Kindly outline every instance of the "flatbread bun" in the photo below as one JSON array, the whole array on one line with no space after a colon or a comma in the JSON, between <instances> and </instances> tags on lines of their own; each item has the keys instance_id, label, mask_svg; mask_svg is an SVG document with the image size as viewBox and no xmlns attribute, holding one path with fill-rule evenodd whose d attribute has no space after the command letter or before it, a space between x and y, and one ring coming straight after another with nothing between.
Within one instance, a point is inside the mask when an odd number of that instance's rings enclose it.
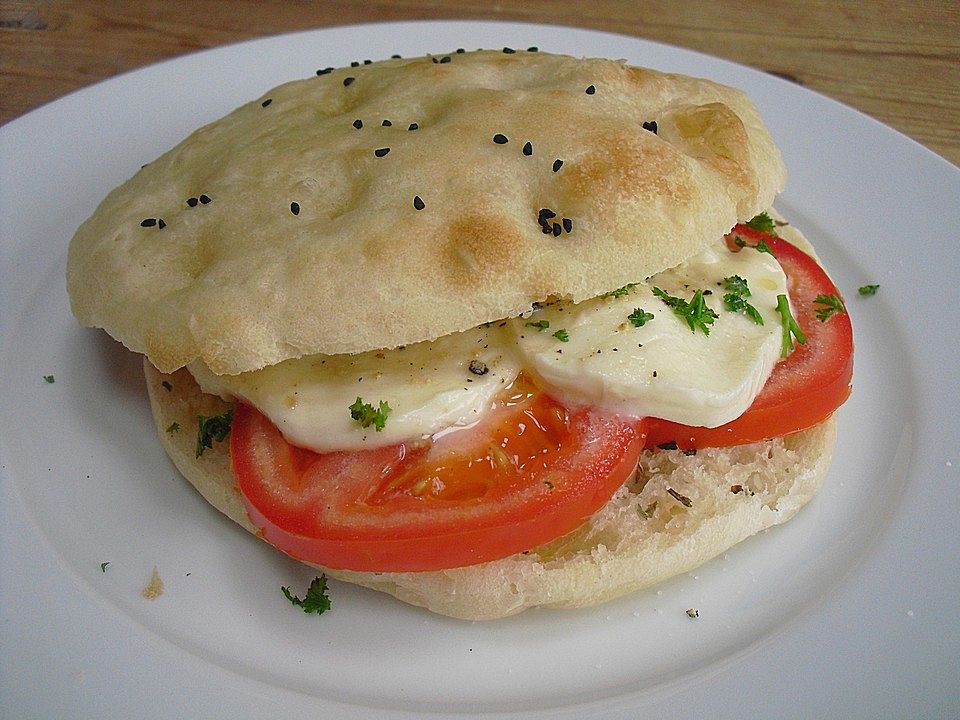
<instances>
[{"instance_id":1,"label":"flatbread bun","mask_svg":"<svg viewBox=\"0 0 960 720\"><path fill-rule=\"evenodd\" d=\"M813 428L787 437L730 448L701 450L690 456L678 450L643 453L635 478L619 490L610 501L579 529L546 545L496 561L444 571L389 573L357 572L319 568L330 576L385 592L404 601L447 616L471 620L493 619L513 615L531 607L572 608L598 604L689 571L757 532L790 519L814 496L831 463L837 424L833 417ZM229 406L220 398L202 393L188 370L163 375L146 358L143 365L159 438L180 471L211 504L253 534L257 533L245 510L231 471L228 443L216 444L199 458L195 457L197 415L217 415ZM168 431L175 422L180 430Z\"/></svg>"},{"instance_id":2,"label":"flatbread bun","mask_svg":"<svg viewBox=\"0 0 960 720\"><path fill-rule=\"evenodd\" d=\"M545 53L486 51L390 60L332 71L282 85L199 130L113 191L77 232L68 251L67 283L73 311L83 325L100 327L168 373L200 358L216 374L236 374L304 355L352 353L415 343L517 314L551 295L582 301L677 264L772 203L785 178L781 157L752 103L743 92L708 81L632 67L621 61L576 58ZM556 213L544 234L543 209Z\"/></svg>"}]
</instances>

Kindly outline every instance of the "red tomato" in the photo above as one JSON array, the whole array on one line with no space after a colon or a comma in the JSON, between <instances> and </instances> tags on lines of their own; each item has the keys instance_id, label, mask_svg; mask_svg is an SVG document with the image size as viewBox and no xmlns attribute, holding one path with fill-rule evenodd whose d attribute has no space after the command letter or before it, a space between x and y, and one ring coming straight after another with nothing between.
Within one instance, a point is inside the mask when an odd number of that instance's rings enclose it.
<instances>
[{"instance_id":1,"label":"red tomato","mask_svg":"<svg viewBox=\"0 0 960 720\"><path fill-rule=\"evenodd\" d=\"M823 322L816 317L815 299L819 294L842 296L827 274L814 259L782 238L738 224L726 238L732 251L740 250L733 238L738 237L749 246L756 246L762 239L768 245L788 276L788 289L794 316L806 337L806 344L796 344L791 354L776 365L763 389L749 409L738 419L717 428L692 427L657 419L648 419L646 447L654 447L675 441L681 449L737 445L784 435L812 427L825 419L849 397L853 366L853 345L852 328L848 313L838 313Z\"/></svg>"},{"instance_id":2,"label":"red tomato","mask_svg":"<svg viewBox=\"0 0 960 720\"><path fill-rule=\"evenodd\" d=\"M814 260L781 238L738 225L732 233L754 245L763 238L786 271L794 314L807 340L776 366L764 389L744 416L719 428L696 428L650 418L633 422L589 409L569 410L536 388L523 376L501 397L496 408L474 427L423 440L374 450L319 454L289 445L271 422L251 407L239 404L235 412L231 437L232 467L251 519L269 542L296 558L328 567L368 571L421 571L457 567L495 559L538 546L576 528L605 503L634 470L640 449L675 441L682 449L747 443L802 430L823 420L847 398L852 371L852 332L847 314L839 314L822 323L815 316L814 297L840 293Z\"/></svg>"},{"instance_id":3,"label":"red tomato","mask_svg":"<svg viewBox=\"0 0 960 720\"><path fill-rule=\"evenodd\" d=\"M267 541L293 557L332 568L373 571L422 571L476 564L536 547L576 528L605 503L634 471L642 444L642 424L587 409L569 411L521 378L478 425L428 440L374 450L320 454L290 446L270 421L250 406L237 405L231 432L232 466L250 517Z\"/></svg>"}]
</instances>

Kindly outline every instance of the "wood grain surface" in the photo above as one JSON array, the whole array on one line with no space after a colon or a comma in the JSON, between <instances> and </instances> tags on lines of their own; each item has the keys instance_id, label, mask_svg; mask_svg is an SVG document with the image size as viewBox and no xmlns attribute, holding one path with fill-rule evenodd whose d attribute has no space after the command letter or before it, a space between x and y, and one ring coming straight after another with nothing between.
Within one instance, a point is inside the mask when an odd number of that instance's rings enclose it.
<instances>
[{"instance_id":1,"label":"wood grain surface","mask_svg":"<svg viewBox=\"0 0 960 720\"><path fill-rule=\"evenodd\" d=\"M780 75L846 103L903 132L960 166L960 1L894 2L888 0L781 2L714 0L710 2L588 0L526 0L494 3L475 0L369 0L356 1L257 0L51 0L28 2L0 0L0 123L4 123L69 92L122 72L191 51L278 33L355 23L410 19L477 19L540 22L610 31L698 50Z\"/></svg>"}]
</instances>

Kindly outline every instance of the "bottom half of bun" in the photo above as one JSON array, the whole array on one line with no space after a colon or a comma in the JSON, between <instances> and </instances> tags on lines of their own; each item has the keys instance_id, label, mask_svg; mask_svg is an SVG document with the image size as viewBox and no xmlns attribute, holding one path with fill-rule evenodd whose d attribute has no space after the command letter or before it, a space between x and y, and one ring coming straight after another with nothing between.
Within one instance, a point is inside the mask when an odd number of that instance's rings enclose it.
<instances>
[{"instance_id":1,"label":"bottom half of bun","mask_svg":"<svg viewBox=\"0 0 960 720\"><path fill-rule=\"evenodd\" d=\"M604 602L691 570L757 532L790 519L815 495L830 465L836 438L836 420L832 417L814 428L781 438L736 447L703 449L691 455L674 449L643 452L635 477L617 491L610 501L578 529L543 546L499 560L468 567L426 572L360 572L319 568L329 576L389 593L401 600L450 617L473 620L502 618L532 607L577 608ZM220 398L203 394L186 369L170 375L161 374L145 359L144 366L153 414L163 446L180 471L212 505L250 532L257 533L246 512L231 471L228 445L222 442L195 458L197 415L216 415L228 407ZM166 432L176 422L183 431Z\"/></svg>"}]
</instances>

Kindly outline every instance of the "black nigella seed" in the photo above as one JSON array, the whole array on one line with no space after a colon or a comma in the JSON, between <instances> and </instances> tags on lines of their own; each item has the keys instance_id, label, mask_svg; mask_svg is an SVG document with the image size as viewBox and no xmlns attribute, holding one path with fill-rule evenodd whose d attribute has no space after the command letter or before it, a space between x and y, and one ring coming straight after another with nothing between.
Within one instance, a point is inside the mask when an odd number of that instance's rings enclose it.
<instances>
[{"instance_id":1,"label":"black nigella seed","mask_svg":"<svg viewBox=\"0 0 960 720\"><path fill-rule=\"evenodd\" d=\"M385 147L383 148L379 148L374 151L375 156L379 158L379 157L383 157L390 152L390 147Z\"/></svg>"},{"instance_id":2,"label":"black nigella seed","mask_svg":"<svg viewBox=\"0 0 960 720\"><path fill-rule=\"evenodd\" d=\"M392 126L392 122L390 120L384 119L381 124L384 127L388 127Z\"/></svg>"},{"instance_id":3,"label":"black nigella seed","mask_svg":"<svg viewBox=\"0 0 960 720\"><path fill-rule=\"evenodd\" d=\"M391 59L401 59L401 55L397 54L393 54L392 56L391 54Z\"/></svg>"},{"instance_id":4,"label":"black nigella seed","mask_svg":"<svg viewBox=\"0 0 960 720\"><path fill-rule=\"evenodd\" d=\"M363 61L363 65L368 65L372 64L372 60L368 59L366 59Z\"/></svg>"},{"instance_id":5,"label":"black nigella seed","mask_svg":"<svg viewBox=\"0 0 960 720\"><path fill-rule=\"evenodd\" d=\"M508 54L512 54L516 52L514 49L508 47L504 47L503 49L503 53Z\"/></svg>"},{"instance_id":6,"label":"black nigella seed","mask_svg":"<svg viewBox=\"0 0 960 720\"><path fill-rule=\"evenodd\" d=\"M508 143L508 138L504 135L500 133L496 133L493 138L494 143L503 145Z\"/></svg>"},{"instance_id":7,"label":"black nigella seed","mask_svg":"<svg viewBox=\"0 0 960 720\"><path fill-rule=\"evenodd\" d=\"M163 229L166 225L165 221L161 218L160 218L157 223L158 229Z\"/></svg>"},{"instance_id":8,"label":"black nigella seed","mask_svg":"<svg viewBox=\"0 0 960 720\"><path fill-rule=\"evenodd\" d=\"M141 227L154 227L157 223L157 218L146 218L140 222Z\"/></svg>"},{"instance_id":9,"label":"black nigella seed","mask_svg":"<svg viewBox=\"0 0 960 720\"><path fill-rule=\"evenodd\" d=\"M572 230L572 220L568 218L564 218L562 221L563 229L569 234Z\"/></svg>"},{"instance_id":10,"label":"black nigella seed","mask_svg":"<svg viewBox=\"0 0 960 720\"><path fill-rule=\"evenodd\" d=\"M562 228L560 224L555 222L552 226L552 232L554 236L558 236L562 233Z\"/></svg>"},{"instance_id":11,"label":"black nigella seed","mask_svg":"<svg viewBox=\"0 0 960 720\"><path fill-rule=\"evenodd\" d=\"M355 77L349 76L350 77L346 77L343 81L343 85L346 87L349 86L355 81Z\"/></svg>"},{"instance_id":12,"label":"black nigella seed","mask_svg":"<svg viewBox=\"0 0 960 720\"><path fill-rule=\"evenodd\" d=\"M529 141L524 144L522 151L523 155L527 156L531 156L533 153L533 145Z\"/></svg>"},{"instance_id":13,"label":"black nigella seed","mask_svg":"<svg viewBox=\"0 0 960 720\"><path fill-rule=\"evenodd\" d=\"M299 203L295 202L291 202L290 206L290 210L295 216L300 214L300 207Z\"/></svg>"},{"instance_id":14,"label":"black nigella seed","mask_svg":"<svg viewBox=\"0 0 960 720\"><path fill-rule=\"evenodd\" d=\"M642 124L643 129L651 132L654 134L658 134L658 127L656 121L647 121Z\"/></svg>"},{"instance_id":15,"label":"black nigella seed","mask_svg":"<svg viewBox=\"0 0 960 720\"><path fill-rule=\"evenodd\" d=\"M202 204L207 204L211 202L211 198L205 194L201 194L199 197L199 202Z\"/></svg>"},{"instance_id":16,"label":"black nigella seed","mask_svg":"<svg viewBox=\"0 0 960 720\"><path fill-rule=\"evenodd\" d=\"M350 67L355 68L360 66L360 65L359 61L353 61L350 63Z\"/></svg>"},{"instance_id":17,"label":"black nigella seed","mask_svg":"<svg viewBox=\"0 0 960 720\"><path fill-rule=\"evenodd\" d=\"M273 99L269 98L268 98L261 103L262 107L266 107L270 105Z\"/></svg>"},{"instance_id":18,"label":"black nigella seed","mask_svg":"<svg viewBox=\"0 0 960 720\"><path fill-rule=\"evenodd\" d=\"M327 68L319 69L315 72L318 76L327 74L331 73L334 69L333 67L325 67Z\"/></svg>"},{"instance_id":19,"label":"black nigella seed","mask_svg":"<svg viewBox=\"0 0 960 720\"><path fill-rule=\"evenodd\" d=\"M411 123L408 127L408 131L413 131L418 129L419 127L418 123L414 122L415 123Z\"/></svg>"},{"instance_id":20,"label":"black nigella seed","mask_svg":"<svg viewBox=\"0 0 960 720\"><path fill-rule=\"evenodd\" d=\"M363 126L362 120L358 118L352 123L353 127L357 129L361 129Z\"/></svg>"},{"instance_id":21,"label":"black nigella seed","mask_svg":"<svg viewBox=\"0 0 960 720\"><path fill-rule=\"evenodd\" d=\"M529 52L538 52L539 50L540 49L536 46L530 46L532 47L528 47L527 50Z\"/></svg>"},{"instance_id":22,"label":"black nigella seed","mask_svg":"<svg viewBox=\"0 0 960 720\"><path fill-rule=\"evenodd\" d=\"M414 197L413 204L416 210L421 210L425 208L425 204L418 194L417 196Z\"/></svg>"},{"instance_id":23,"label":"black nigella seed","mask_svg":"<svg viewBox=\"0 0 960 720\"><path fill-rule=\"evenodd\" d=\"M449 56L445 56L440 59L439 63L442 64L450 63L451 61L451 57Z\"/></svg>"},{"instance_id":24,"label":"black nigella seed","mask_svg":"<svg viewBox=\"0 0 960 720\"><path fill-rule=\"evenodd\" d=\"M596 90L595 86L594 85L590 85L585 90L586 94L591 95L595 94Z\"/></svg>"},{"instance_id":25,"label":"black nigella seed","mask_svg":"<svg viewBox=\"0 0 960 720\"><path fill-rule=\"evenodd\" d=\"M553 172L557 172L562 167L563 163L562 159L558 159L554 161L552 168Z\"/></svg>"},{"instance_id":26,"label":"black nigella seed","mask_svg":"<svg viewBox=\"0 0 960 720\"><path fill-rule=\"evenodd\" d=\"M552 229L549 223L545 222L542 225L542 233L548 235L552 234Z\"/></svg>"},{"instance_id":27,"label":"black nigella seed","mask_svg":"<svg viewBox=\"0 0 960 720\"><path fill-rule=\"evenodd\" d=\"M435 64L439 64L439 62L438 58L434 57L431 57L432 62Z\"/></svg>"},{"instance_id":28,"label":"black nigella seed","mask_svg":"<svg viewBox=\"0 0 960 720\"><path fill-rule=\"evenodd\" d=\"M465 49L463 48L457 48L456 51L457 54L461 54L465 53Z\"/></svg>"},{"instance_id":29,"label":"black nigella seed","mask_svg":"<svg viewBox=\"0 0 960 720\"><path fill-rule=\"evenodd\" d=\"M196 207L199 201L197 197L189 197L186 202L189 207Z\"/></svg>"}]
</instances>

